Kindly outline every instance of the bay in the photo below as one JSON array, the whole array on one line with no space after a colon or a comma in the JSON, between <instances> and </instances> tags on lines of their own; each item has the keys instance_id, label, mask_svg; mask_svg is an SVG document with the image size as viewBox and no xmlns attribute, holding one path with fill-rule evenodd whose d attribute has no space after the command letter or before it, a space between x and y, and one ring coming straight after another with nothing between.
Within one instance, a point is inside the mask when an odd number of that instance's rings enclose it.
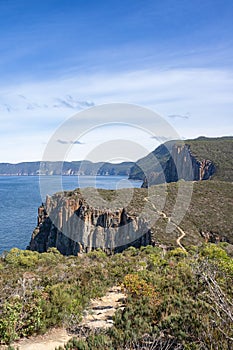
<instances>
[{"instance_id":1,"label":"bay","mask_svg":"<svg viewBox=\"0 0 233 350\"><path fill-rule=\"evenodd\" d=\"M121 176L45 176L41 177L31 176L0 176L0 255L3 251L7 251L14 247L25 249L29 243L32 232L36 225L37 219L37 208L45 199L46 194L52 195L54 193L63 190L72 190L78 187L82 188L87 187L91 187L107 189L113 189L133 187L137 188L141 187L142 181L129 181L127 177Z\"/></svg>"}]
</instances>

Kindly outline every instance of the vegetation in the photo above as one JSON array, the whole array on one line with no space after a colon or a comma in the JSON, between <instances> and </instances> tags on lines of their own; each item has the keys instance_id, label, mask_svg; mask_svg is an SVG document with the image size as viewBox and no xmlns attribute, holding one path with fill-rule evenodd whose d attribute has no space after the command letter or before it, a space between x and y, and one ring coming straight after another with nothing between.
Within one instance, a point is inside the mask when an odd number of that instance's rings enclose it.
<instances>
[{"instance_id":1,"label":"vegetation","mask_svg":"<svg viewBox=\"0 0 233 350\"><path fill-rule=\"evenodd\" d=\"M182 241L186 246L191 244L198 245L201 241L200 231L211 231L216 233L220 238L228 241L233 245L233 238L232 234L233 230L233 213L232 209L233 205L233 199L232 195L233 191L233 183L216 181L201 181L193 183L193 184L191 201L186 213L180 224L181 228L185 229L186 235ZM174 246L179 233L176 229L168 235L166 232L166 223L164 219L159 218L152 229L154 233L153 239L165 244ZM167 216L171 216L175 205L180 182L154 186L149 190L159 192L159 188L165 187L166 192L166 201L163 211ZM150 201L157 207L157 200L155 197L151 197Z\"/></svg>"},{"instance_id":2,"label":"vegetation","mask_svg":"<svg viewBox=\"0 0 233 350\"><path fill-rule=\"evenodd\" d=\"M213 178L216 180L224 181L228 181L233 182L233 137L211 138L199 137L198 139L185 141L186 144L190 145L191 150L193 155L199 160L208 159L212 161L215 165L216 169L216 173Z\"/></svg>"},{"instance_id":3,"label":"vegetation","mask_svg":"<svg viewBox=\"0 0 233 350\"><path fill-rule=\"evenodd\" d=\"M90 299L105 294L107 289L114 285L121 285L127 296L124 309L119 309L114 316L114 325L110 330L98 332L87 332L85 338L74 338L63 349L194 349L227 350L233 347L233 331L232 327L233 315L233 260L228 254L229 246L226 242L218 245L206 244L200 247L194 246L187 247L187 251L177 248L166 253L156 247L148 246L140 249L130 248L122 253L108 256L101 251L94 251L79 257L64 257L54 248L47 253L39 253L13 249L1 259L0 282L1 294L0 309L0 338L2 343L9 343L16 339L33 334L45 332L48 328L62 324L72 330L80 321L84 309L88 304Z\"/></svg>"}]
</instances>

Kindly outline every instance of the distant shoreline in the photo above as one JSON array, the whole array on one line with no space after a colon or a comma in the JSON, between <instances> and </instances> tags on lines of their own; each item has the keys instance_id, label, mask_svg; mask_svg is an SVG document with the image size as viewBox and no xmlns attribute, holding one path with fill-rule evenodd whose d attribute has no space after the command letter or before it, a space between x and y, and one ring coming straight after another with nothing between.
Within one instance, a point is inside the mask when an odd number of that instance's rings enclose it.
<instances>
[{"instance_id":1,"label":"distant shoreline","mask_svg":"<svg viewBox=\"0 0 233 350\"><path fill-rule=\"evenodd\" d=\"M52 175L42 174L38 175L30 174L0 174L0 177L15 177L13 176L18 177L41 177L39 176L56 177L60 176L69 177L79 176L82 177L88 177L93 176L93 177L97 176L112 177L126 177L129 175L109 175L111 174L105 175L100 174L92 175L85 175L73 174L69 175L65 174L57 175L59 174ZM131 179L134 181L140 181L142 180L137 180Z\"/></svg>"},{"instance_id":2,"label":"distant shoreline","mask_svg":"<svg viewBox=\"0 0 233 350\"><path fill-rule=\"evenodd\" d=\"M101 162L95 163L88 161L78 161L66 162L68 161L61 162L57 161L55 162L51 162L24 162L16 164L6 163L0 163L0 176L125 176L129 176L131 169L134 164L133 162L112 163L106 162Z\"/></svg>"}]
</instances>

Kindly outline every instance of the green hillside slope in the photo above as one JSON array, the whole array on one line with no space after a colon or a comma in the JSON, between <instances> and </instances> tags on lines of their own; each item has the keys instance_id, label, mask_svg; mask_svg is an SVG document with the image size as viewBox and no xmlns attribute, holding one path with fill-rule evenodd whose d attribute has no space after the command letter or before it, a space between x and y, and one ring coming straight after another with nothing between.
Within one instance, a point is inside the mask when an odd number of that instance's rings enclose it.
<instances>
[{"instance_id":1,"label":"green hillside slope","mask_svg":"<svg viewBox=\"0 0 233 350\"><path fill-rule=\"evenodd\" d=\"M200 161L203 159L210 159L214 163L216 168L216 172L212 179L224 181L233 181L233 137L211 138L201 137L195 140L188 140L184 142L190 146L191 151L194 156Z\"/></svg>"}]
</instances>

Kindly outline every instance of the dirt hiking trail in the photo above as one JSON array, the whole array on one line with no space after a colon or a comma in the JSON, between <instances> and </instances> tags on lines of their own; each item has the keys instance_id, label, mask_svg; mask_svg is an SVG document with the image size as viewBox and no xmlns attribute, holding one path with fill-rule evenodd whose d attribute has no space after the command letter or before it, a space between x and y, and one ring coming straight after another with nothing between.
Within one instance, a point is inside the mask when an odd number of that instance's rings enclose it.
<instances>
[{"instance_id":1,"label":"dirt hiking trail","mask_svg":"<svg viewBox=\"0 0 233 350\"><path fill-rule=\"evenodd\" d=\"M118 308L123 308L124 299L127 298L125 294L121 292L121 288L115 286L108 291L103 297L96 299L92 299L88 308L85 310L82 322L78 326L77 324L77 329L82 328L91 329L89 330L107 329L113 325L113 316ZM47 333L43 335L27 338L22 339L19 341L12 344L16 349L23 350L54 350L60 346L65 345L75 334L68 333L68 331L64 328L54 328ZM7 349L7 346L0 346L0 350Z\"/></svg>"}]
</instances>

